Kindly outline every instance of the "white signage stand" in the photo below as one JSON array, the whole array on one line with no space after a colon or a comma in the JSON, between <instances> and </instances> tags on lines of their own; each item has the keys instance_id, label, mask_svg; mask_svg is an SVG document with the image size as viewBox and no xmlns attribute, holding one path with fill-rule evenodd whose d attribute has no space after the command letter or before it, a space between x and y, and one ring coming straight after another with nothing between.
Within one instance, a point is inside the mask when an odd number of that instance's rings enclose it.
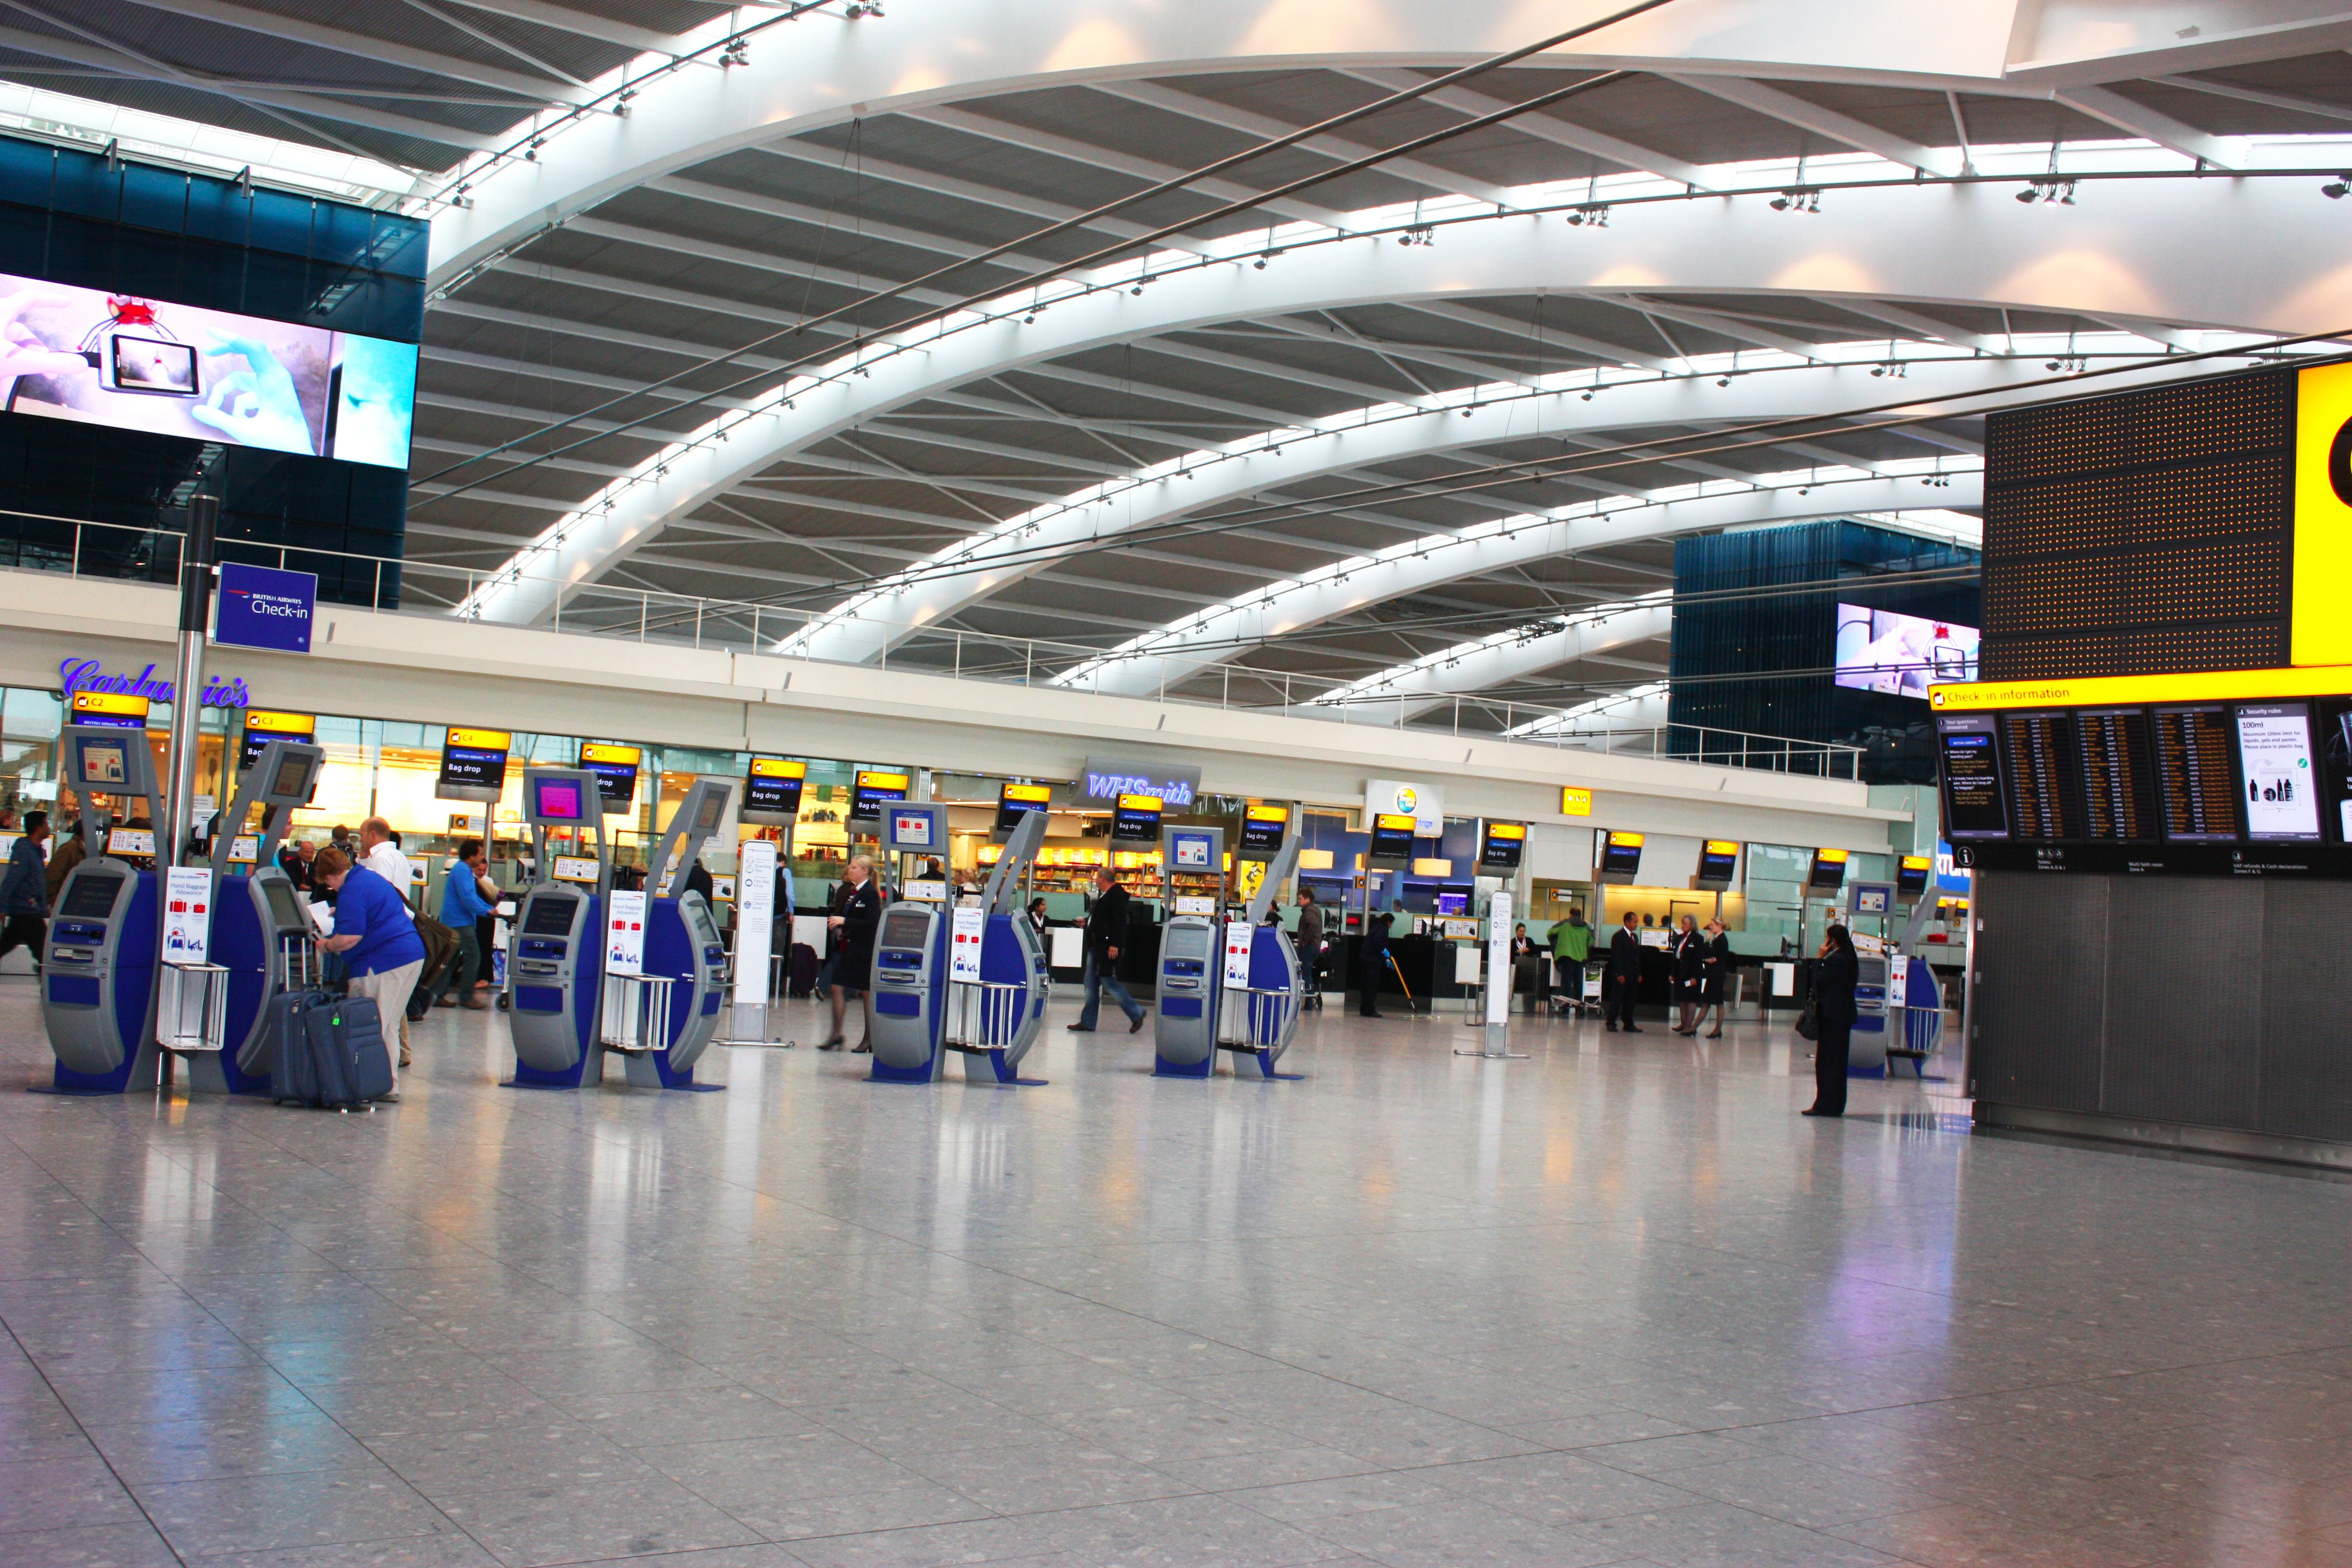
<instances>
[{"instance_id":1,"label":"white signage stand","mask_svg":"<svg viewBox=\"0 0 2352 1568\"><path fill-rule=\"evenodd\" d=\"M217 1052L224 1047L226 1030L226 969L209 962L209 935L215 895L214 875L209 866L166 868L162 963L158 998L157 1041L167 1052Z\"/></svg>"},{"instance_id":2,"label":"white signage stand","mask_svg":"<svg viewBox=\"0 0 2352 1568\"><path fill-rule=\"evenodd\" d=\"M778 847L772 840L751 839L740 845L735 908L734 985L730 1009L730 1037L716 1043L734 1046L774 1044L768 1038L767 1001L771 987Z\"/></svg>"},{"instance_id":3,"label":"white signage stand","mask_svg":"<svg viewBox=\"0 0 2352 1568\"><path fill-rule=\"evenodd\" d=\"M1511 951L1512 894L1507 890L1496 890L1489 896L1486 912L1487 927L1486 948L1487 983L1485 989L1484 1045L1479 1050L1457 1049L1454 1054L1495 1059L1527 1059L1527 1053L1511 1053L1507 1047L1509 1008L1515 971Z\"/></svg>"}]
</instances>

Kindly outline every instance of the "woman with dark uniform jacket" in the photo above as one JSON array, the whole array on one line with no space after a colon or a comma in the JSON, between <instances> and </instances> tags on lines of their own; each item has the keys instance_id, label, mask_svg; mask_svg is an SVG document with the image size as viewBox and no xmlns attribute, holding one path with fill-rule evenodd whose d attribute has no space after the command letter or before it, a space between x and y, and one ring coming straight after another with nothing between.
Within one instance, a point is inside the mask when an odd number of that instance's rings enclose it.
<instances>
[{"instance_id":1,"label":"woman with dark uniform jacket","mask_svg":"<svg viewBox=\"0 0 2352 1568\"><path fill-rule=\"evenodd\" d=\"M1848 930L1843 925L1831 924L1812 969L1811 997L1819 1028L1815 1055L1816 1102L1802 1113L1807 1116L1841 1117L1845 1108L1851 1032L1856 1018L1855 989L1858 979L1858 957Z\"/></svg>"},{"instance_id":2,"label":"woman with dark uniform jacket","mask_svg":"<svg viewBox=\"0 0 2352 1568\"><path fill-rule=\"evenodd\" d=\"M1697 930L1695 917L1687 912L1680 917L1680 924L1673 938L1671 952L1673 982L1675 1000L1679 1005L1679 1020L1674 1031L1684 1036L1695 1035L1703 995L1705 978L1706 942Z\"/></svg>"},{"instance_id":3,"label":"woman with dark uniform jacket","mask_svg":"<svg viewBox=\"0 0 2352 1568\"><path fill-rule=\"evenodd\" d=\"M1718 914L1706 929L1707 938L1705 948L1703 989L1700 999L1700 1022L1704 1022L1708 1010L1712 1009L1715 1020L1714 1026L1706 1037L1711 1039L1721 1037L1732 956L1726 928Z\"/></svg>"},{"instance_id":4,"label":"woman with dark uniform jacket","mask_svg":"<svg viewBox=\"0 0 2352 1568\"><path fill-rule=\"evenodd\" d=\"M844 882L835 889L827 922L833 935L835 951L827 984L832 1013L832 1033L819 1050L834 1050L843 1046L847 997L856 995L861 1003L866 1035L853 1053L870 1053L872 1023L870 990L875 939L880 920L882 902L868 858L858 855L846 864Z\"/></svg>"}]
</instances>

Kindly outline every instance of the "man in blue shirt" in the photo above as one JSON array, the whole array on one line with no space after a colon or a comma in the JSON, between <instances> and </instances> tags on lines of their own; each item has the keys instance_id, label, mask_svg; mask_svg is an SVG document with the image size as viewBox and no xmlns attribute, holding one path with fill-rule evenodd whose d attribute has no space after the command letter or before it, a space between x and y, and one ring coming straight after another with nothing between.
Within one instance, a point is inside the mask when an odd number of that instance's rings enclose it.
<instances>
[{"instance_id":1,"label":"man in blue shirt","mask_svg":"<svg viewBox=\"0 0 2352 1568\"><path fill-rule=\"evenodd\" d=\"M445 875L438 919L457 935L460 948L457 958L447 965L436 989L436 1005L483 1009L488 1005L473 994L482 958L478 931L478 919L491 912L492 903L481 891L480 883L487 874L487 855L481 839L467 838L457 847L456 857ZM449 994L454 985L458 993L455 999Z\"/></svg>"},{"instance_id":2,"label":"man in blue shirt","mask_svg":"<svg viewBox=\"0 0 2352 1568\"><path fill-rule=\"evenodd\" d=\"M46 938L47 896L47 863L42 846L49 836L47 813L37 810L26 814L22 833L10 850L5 877L0 877L0 911L5 914L5 931L0 931L0 958L20 944L30 947L36 974L39 973Z\"/></svg>"},{"instance_id":3,"label":"man in blue shirt","mask_svg":"<svg viewBox=\"0 0 2352 1568\"><path fill-rule=\"evenodd\" d=\"M318 942L320 951L344 956L351 995L373 997L386 1024L402 1017L427 955L401 891L366 867L355 866L346 851L331 847L319 852L312 866L316 884L336 893L334 934ZM396 1063L394 1091L378 1099L381 1103L399 1100Z\"/></svg>"}]
</instances>

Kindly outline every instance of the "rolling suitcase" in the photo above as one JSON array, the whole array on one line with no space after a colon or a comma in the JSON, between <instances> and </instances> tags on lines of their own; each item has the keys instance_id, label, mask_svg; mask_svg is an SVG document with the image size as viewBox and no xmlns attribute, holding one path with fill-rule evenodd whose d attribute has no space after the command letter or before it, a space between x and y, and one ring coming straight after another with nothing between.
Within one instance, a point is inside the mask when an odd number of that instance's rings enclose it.
<instances>
[{"instance_id":1,"label":"rolling suitcase","mask_svg":"<svg viewBox=\"0 0 2352 1568\"><path fill-rule=\"evenodd\" d=\"M269 998L265 1020L266 1064L270 1079L274 1102L306 1101L314 1097L316 1076L310 1068L307 1027L307 1012L336 999L321 988L284 991Z\"/></svg>"},{"instance_id":2,"label":"rolling suitcase","mask_svg":"<svg viewBox=\"0 0 2352 1568\"><path fill-rule=\"evenodd\" d=\"M790 948L787 973L788 976L787 992L790 996L803 997L813 994L817 988L822 965L815 951L808 943L796 943Z\"/></svg>"},{"instance_id":3,"label":"rolling suitcase","mask_svg":"<svg viewBox=\"0 0 2352 1568\"><path fill-rule=\"evenodd\" d=\"M283 1086L272 1083L276 1098L333 1109L352 1109L391 1090L394 1080L380 1011L373 997L328 997L301 1010L302 1033L299 1044L288 1053L290 1069Z\"/></svg>"}]
</instances>

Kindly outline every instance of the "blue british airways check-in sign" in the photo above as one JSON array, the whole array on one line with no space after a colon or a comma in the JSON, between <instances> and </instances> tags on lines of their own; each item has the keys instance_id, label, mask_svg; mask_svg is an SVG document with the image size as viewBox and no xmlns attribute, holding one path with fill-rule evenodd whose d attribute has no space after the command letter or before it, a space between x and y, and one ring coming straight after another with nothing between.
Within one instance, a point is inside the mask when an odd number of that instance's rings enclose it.
<instances>
[{"instance_id":1,"label":"blue british airways check-in sign","mask_svg":"<svg viewBox=\"0 0 2352 1568\"><path fill-rule=\"evenodd\" d=\"M214 640L222 644L280 651L309 653L318 579L315 574L228 563L219 567L217 618Z\"/></svg>"}]
</instances>

